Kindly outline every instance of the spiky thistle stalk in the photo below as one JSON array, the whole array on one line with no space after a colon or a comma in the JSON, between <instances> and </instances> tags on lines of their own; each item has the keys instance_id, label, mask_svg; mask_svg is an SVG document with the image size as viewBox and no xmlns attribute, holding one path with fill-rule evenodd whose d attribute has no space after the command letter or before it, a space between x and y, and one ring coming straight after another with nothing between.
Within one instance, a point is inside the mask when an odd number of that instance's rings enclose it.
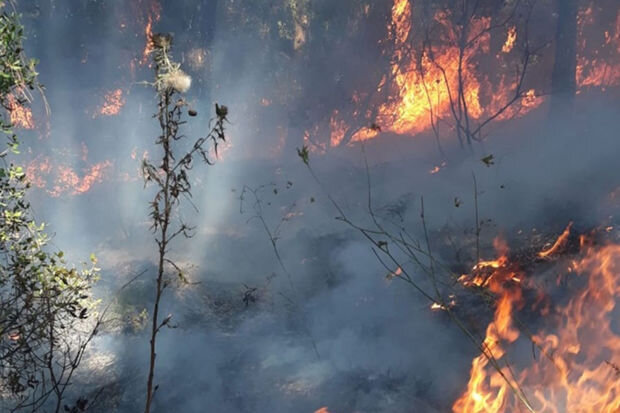
<instances>
[{"instance_id":1,"label":"spiky thistle stalk","mask_svg":"<svg viewBox=\"0 0 620 413\"><path fill-rule=\"evenodd\" d=\"M145 159L142 166L145 184L154 184L158 190L150 204L152 225L158 252L158 266L150 335L150 354L145 407L145 413L150 413L155 390L159 387L154 385L154 377L156 361L156 347L158 334L163 327L172 327L171 314L160 321L160 304L164 290L176 279L184 283L185 277L183 271L168 255L169 244L178 236L191 237L193 228L182 222L175 213L180 206L182 197L191 197L190 171L195 156L210 165L209 150L212 144L217 157L217 144L225 139L224 130L228 109L224 106L216 105L216 114L213 125L207 135L195 140L190 150L179 156L176 143L185 137L179 134L180 126L185 122L181 120L186 111L191 116L195 116L196 112L190 109L181 94L186 92L191 85L191 78L180 69L180 65L171 59L170 50L172 43L172 36L168 34L157 34L152 37L155 78L154 86L159 98L157 117L162 132L155 141L162 151L161 163L155 164Z\"/></svg>"}]
</instances>

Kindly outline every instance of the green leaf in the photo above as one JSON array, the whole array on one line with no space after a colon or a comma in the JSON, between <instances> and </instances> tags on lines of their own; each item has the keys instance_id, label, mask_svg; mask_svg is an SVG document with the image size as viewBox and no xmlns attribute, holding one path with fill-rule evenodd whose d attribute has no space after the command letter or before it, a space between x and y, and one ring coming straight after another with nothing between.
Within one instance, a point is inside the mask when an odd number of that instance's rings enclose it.
<instances>
[{"instance_id":1,"label":"green leaf","mask_svg":"<svg viewBox=\"0 0 620 413\"><path fill-rule=\"evenodd\" d=\"M298 147L297 151L298 155L307 166L309 163L309 150L307 146L305 144L300 150Z\"/></svg>"},{"instance_id":2,"label":"green leaf","mask_svg":"<svg viewBox=\"0 0 620 413\"><path fill-rule=\"evenodd\" d=\"M494 165L494 156L491 154L482 158L481 161L488 167L490 167L492 165Z\"/></svg>"}]
</instances>

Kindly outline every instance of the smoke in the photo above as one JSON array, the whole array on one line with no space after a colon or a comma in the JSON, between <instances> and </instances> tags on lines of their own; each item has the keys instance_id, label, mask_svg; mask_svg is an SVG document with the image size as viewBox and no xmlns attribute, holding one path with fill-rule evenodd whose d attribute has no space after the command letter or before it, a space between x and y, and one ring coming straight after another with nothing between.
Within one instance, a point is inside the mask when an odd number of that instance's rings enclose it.
<instances>
[{"instance_id":1,"label":"smoke","mask_svg":"<svg viewBox=\"0 0 620 413\"><path fill-rule=\"evenodd\" d=\"M618 101L589 96L574 116L549 120L541 107L535 115L494 130L485 142L464 150L454 142L444 142L445 156L438 154L433 136L401 137L388 134L361 146L339 148L322 155L311 153L310 160L324 187L317 185L294 152L303 142L303 129L351 96L348 91L364 80L376 86L378 78L346 77L361 68L360 55L373 56L374 43L352 44L343 23L333 36L334 48L311 38L307 47L315 47L313 62L297 61L294 49L272 33L263 38L238 30L222 17L211 44L203 44L205 27L184 26L192 8L185 4L177 9L165 7L158 30L175 32L174 54L194 81L187 98L199 114L187 124L186 135L196 136L207 131L214 101L230 107L229 147L222 147L221 160L213 167L195 166L193 203L180 210L184 220L197 226L194 238L177 242L170 251L179 262L193 264L188 276L198 284L167 292L162 314L172 313L176 328L162 333L158 348L156 411L313 412L326 405L332 412L446 412L464 387L474 348L443 314L428 311L429 302L398 280L385 281L386 272L359 234L337 220L327 197L329 192L354 220L367 223L368 188L374 205L420 235L420 199L424 198L427 219L433 235L446 227L465 232L475 226L474 175L478 189L478 207L486 241L500 232L512 234L537 228L560 230L572 219L581 229L602 223L616 206L610 196L619 178L614 166L620 143L616 137ZM110 328L96 342L82 378L88 389L106 385L108 397L100 403L101 411L138 412L143 402L148 342L144 329L126 327L138 312L151 309L155 246L146 216L150 189L144 189L138 171L141 156L158 157L153 142L157 134L155 92L139 83L152 77L149 67L129 63L144 50L144 19L122 3L92 2L81 6L67 0L41 3L34 12L26 11L29 52L42 60L39 69L50 107L49 130L42 126L28 134L32 155L43 153L77 171L87 171L91 164L108 160L114 165L106 179L79 196L65 193L54 199L42 190L33 192L36 214L51 225L55 244L76 262L94 252L105 270L98 290L104 301L117 299L123 327ZM253 208L253 198L240 199L244 185L254 188L270 183L259 193L267 228L278 231L277 246L287 277ZM106 93L121 88L125 102L117 116L92 116ZM286 76L299 76L317 89L282 90ZM144 268L146 274L119 295L116 289ZM334 22L341 23L345 13L332 2L321 2L320 7L336 7ZM88 159L80 157L82 141L88 146ZM105 360L105 369L95 363L98 356ZM491 243L485 243L484 253L492 254ZM365 161L369 163L370 188L367 181ZM492 155L492 166L480 160ZM290 71L276 70L290 64ZM444 162L437 173L429 173Z\"/></svg>"}]
</instances>

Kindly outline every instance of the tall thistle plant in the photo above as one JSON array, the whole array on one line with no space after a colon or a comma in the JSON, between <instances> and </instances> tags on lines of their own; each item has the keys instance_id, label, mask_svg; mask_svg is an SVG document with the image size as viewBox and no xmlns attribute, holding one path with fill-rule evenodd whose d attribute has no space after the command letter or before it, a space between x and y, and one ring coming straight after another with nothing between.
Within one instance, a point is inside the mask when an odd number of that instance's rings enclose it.
<instances>
[{"instance_id":1,"label":"tall thistle plant","mask_svg":"<svg viewBox=\"0 0 620 413\"><path fill-rule=\"evenodd\" d=\"M217 157L217 144L225 140L224 130L228 109L224 106L215 105L216 116L213 120L210 131L204 136L194 140L190 150L179 149L180 141L188 139L180 133L180 127L185 123L183 115L195 116L196 112L189 107L182 94L188 91L191 85L191 78L181 70L180 65L172 60L170 53L173 38L167 34L154 34L152 39L155 80L152 84L157 92L158 100L158 111L156 115L162 132L155 141L161 150L161 161L154 163L145 158L142 168L145 184L155 185L156 193L150 204L150 216L158 252L158 265L155 289L155 298L151 318L150 341L150 354L145 407L145 413L150 413L155 392L158 386L154 385L154 377L156 362L156 348L158 333L165 327L172 327L171 321L172 315L161 317L160 306L163 293L175 280L185 281L182 268L169 257L169 249L172 242L179 236L187 238L191 237L193 228L183 223L177 213L183 199L191 197L191 186L189 173L192 168L195 158L211 165L210 155L213 148Z\"/></svg>"},{"instance_id":2,"label":"tall thistle plant","mask_svg":"<svg viewBox=\"0 0 620 413\"><path fill-rule=\"evenodd\" d=\"M19 141L11 123L10 115L16 104L27 106L30 102L30 91L40 88L37 82L36 61L25 59L23 52L23 29L11 4L0 1L0 131L7 139L5 148L0 150L0 399L6 411L48 411L59 412L65 408L63 400L88 343L96 333L89 322L92 313L91 286L97 277L96 259L92 256L92 263L79 269L68 266L61 251L51 251L48 246L49 240L43 224L36 222L26 196L29 186L23 168L18 165ZM81 400L82 406L87 404L87 400Z\"/></svg>"}]
</instances>

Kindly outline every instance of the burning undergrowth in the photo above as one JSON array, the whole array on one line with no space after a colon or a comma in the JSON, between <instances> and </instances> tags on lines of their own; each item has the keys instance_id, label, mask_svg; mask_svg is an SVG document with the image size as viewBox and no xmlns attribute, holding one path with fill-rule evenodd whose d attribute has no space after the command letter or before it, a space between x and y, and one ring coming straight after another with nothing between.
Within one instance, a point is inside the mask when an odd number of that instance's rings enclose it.
<instances>
[{"instance_id":1,"label":"burning undergrowth","mask_svg":"<svg viewBox=\"0 0 620 413\"><path fill-rule=\"evenodd\" d=\"M522 252L510 254L502 242L496 242L498 259L479 262L471 274L461 276L458 281L468 287L490 295L494 308L494 319L488 323L482 347L483 354L473 360L470 379L467 390L452 407L454 412L533 411L540 412L611 412L617 410L617 394L618 374L615 356L618 343L617 327L613 321L617 296L617 267L620 257L617 246L618 232L612 227L600 228L583 235L574 230L571 223L555 241L541 245L530 245ZM469 309L477 307L470 304Z\"/></svg>"}]
</instances>

